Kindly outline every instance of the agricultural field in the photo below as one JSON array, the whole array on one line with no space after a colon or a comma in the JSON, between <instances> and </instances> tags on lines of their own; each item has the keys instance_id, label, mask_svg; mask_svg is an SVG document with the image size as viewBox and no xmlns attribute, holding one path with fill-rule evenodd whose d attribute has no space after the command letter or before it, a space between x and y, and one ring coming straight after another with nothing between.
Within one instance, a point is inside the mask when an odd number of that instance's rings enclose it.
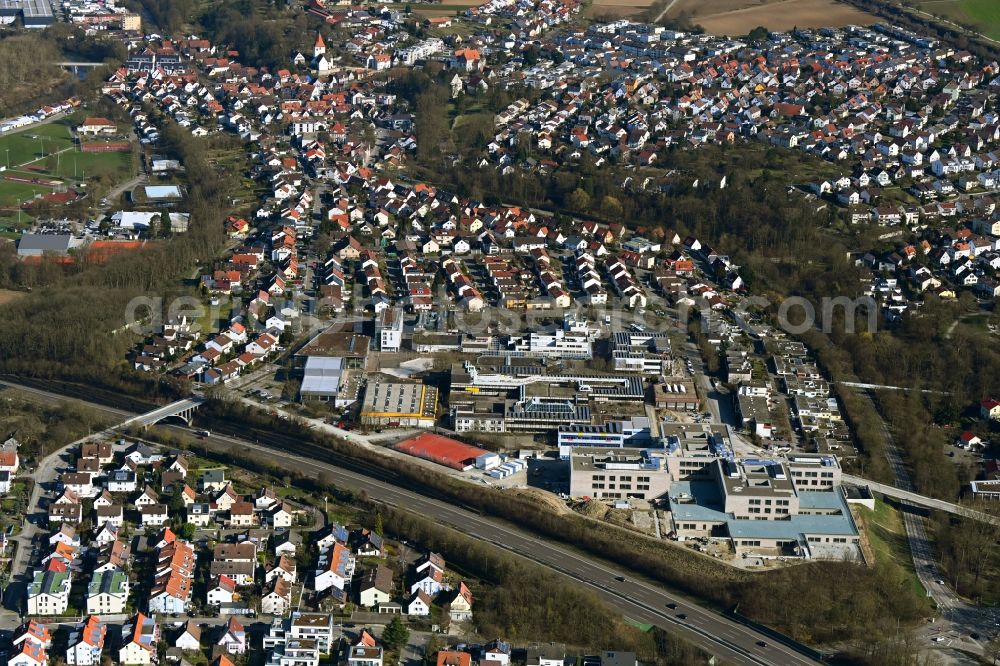
<instances>
[{"instance_id":1,"label":"agricultural field","mask_svg":"<svg viewBox=\"0 0 1000 666\"><path fill-rule=\"evenodd\" d=\"M1000 1L996 0L922 0L916 3L917 9L969 28L995 40L1000 40Z\"/></svg>"},{"instance_id":2,"label":"agricultural field","mask_svg":"<svg viewBox=\"0 0 1000 666\"><path fill-rule=\"evenodd\" d=\"M708 2L701 0L676 0L670 5L666 17L673 18L683 16L704 27L706 31L713 34L736 35L746 34L759 25L772 30L786 30L796 27L832 27L848 25L868 25L880 21L877 17L835 0L723 0Z\"/></svg>"},{"instance_id":3,"label":"agricultural field","mask_svg":"<svg viewBox=\"0 0 1000 666\"><path fill-rule=\"evenodd\" d=\"M635 16L644 12L654 3L654 0L594 0L585 10L585 15L589 17L622 17Z\"/></svg>"},{"instance_id":4,"label":"agricultural field","mask_svg":"<svg viewBox=\"0 0 1000 666\"><path fill-rule=\"evenodd\" d=\"M449 16L455 16L457 13L462 12L472 6L476 6L481 3L477 0L448 0L447 2L439 3L391 3L386 6L397 9L404 9L409 7L415 17L424 18L422 19Z\"/></svg>"}]
</instances>

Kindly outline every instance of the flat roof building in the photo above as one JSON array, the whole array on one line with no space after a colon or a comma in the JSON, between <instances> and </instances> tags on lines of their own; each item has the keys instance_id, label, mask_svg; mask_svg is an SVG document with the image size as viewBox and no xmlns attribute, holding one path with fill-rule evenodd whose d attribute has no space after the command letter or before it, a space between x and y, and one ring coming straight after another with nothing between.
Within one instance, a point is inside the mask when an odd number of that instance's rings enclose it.
<instances>
[{"instance_id":1,"label":"flat roof building","mask_svg":"<svg viewBox=\"0 0 1000 666\"><path fill-rule=\"evenodd\" d=\"M654 499L665 495L671 487L671 476L666 461L668 454L665 450L630 448L578 447L573 449L570 458L570 495L574 497L593 497L599 499Z\"/></svg>"},{"instance_id":2,"label":"flat roof building","mask_svg":"<svg viewBox=\"0 0 1000 666\"><path fill-rule=\"evenodd\" d=\"M403 312L402 308L387 308L380 313L377 317L377 337L379 341L379 351L392 353L399 352L402 346L403 331L404 329Z\"/></svg>"},{"instance_id":3,"label":"flat roof building","mask_svg":"<svg viewBox=\"0 0 1000 666\"><path fill-rule=\"evenodd\" d=\"M306 358L303 380L300 390L301 402L333 402L335 407L342 408L352 405L359 397L360 382L359 371L346 369L346 359L342 357L311 356Z\"/></svg>"},{"instance_id":4,"label":"flat roof building","mask_svg":"<svg viewBox=\"0 0 1000 666\"><path fill-rule=\"evenodd\" d=\"M382 375L374 375L368 380L360 415L362 424L376 426L434 427L436 418L438 392L436 387L426 385L422 383L406 382L387 378Z\"/></svg>"}]
</instances>

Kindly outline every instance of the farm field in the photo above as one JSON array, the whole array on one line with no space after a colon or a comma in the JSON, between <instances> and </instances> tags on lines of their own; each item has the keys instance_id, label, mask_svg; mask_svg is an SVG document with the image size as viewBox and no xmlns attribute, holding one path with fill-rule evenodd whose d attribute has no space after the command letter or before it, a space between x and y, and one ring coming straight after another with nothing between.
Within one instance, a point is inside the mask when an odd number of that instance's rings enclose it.
<instances>
[{"instance_id":1,"label":"farm field","mask_svg":"<svg viewBox=\"0 0 1000 666\"><path fill-rule=\"evenodd\" d=\"M702 25L709 34L742 35L759 26L774 30L786 30L796 27L833 27L853 24L868 25L880 21L877 17L835 0L723 0L708 2L701 0L677 0L668 13L668 17L686 16L694 23Z\"/></svg>"},{"instance_id":2,"label":"farm field","mask_svg":"<svg viewBox=\"0 0 1000 666\"><path fill-rule=\"evenodd\" d=\"M423 18L431 18L447 16L456 16L454 15L480 3L475 0L449 0L448 2L436 4L432 3L414 3L407 5L406 3L393 3L386 5L391 8L403 9L408 6L414 15Z\"/></svg>"},{"instance_id":3,"label":"farm field","mask_svg":"<svg viewBox=\"0 0 1000 666\"><path fill-rule=\"evenodd\" d=\"M654 0L594 0L585 10L585 16L590 17L619 17L634 16L644 11L652 4Z\"/></svg>"},{"instance_id":4,"label":"farm field","mask_svg":"<svg viewBox=\"0 0 1000 666\"><path fill-rule=\"evenodd\" d=\"M923 0L915 4L918 9L945 19L973 29L995 40L1000 40L1000 3L996 0Z\"/></svg>"}]
</instances>

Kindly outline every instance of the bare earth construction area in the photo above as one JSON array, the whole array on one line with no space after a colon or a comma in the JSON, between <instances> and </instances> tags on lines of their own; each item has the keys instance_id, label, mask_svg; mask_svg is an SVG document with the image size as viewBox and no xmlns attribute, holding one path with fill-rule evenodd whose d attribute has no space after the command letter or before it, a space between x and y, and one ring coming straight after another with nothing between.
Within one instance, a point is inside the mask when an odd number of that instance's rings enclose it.
<instances>
[{"instance_id":1,"label":"bare earth construction area","mask_svg":"<svg viewBox=\"0 0 1000 666\"><path fill-rule=\"evenodd\" d=\"M708 33L734 35L745 34L757 26L763 26L772 30L786 30L796 27L834 27L848 25L869 25L880 21L877 17L835 0L780 0L772 2L756 2L744 0L725 0L709 2L702 0L678 0L668 13L668 17L688 16L692 22L703 26Z\"/></svg>"}]
</instances>

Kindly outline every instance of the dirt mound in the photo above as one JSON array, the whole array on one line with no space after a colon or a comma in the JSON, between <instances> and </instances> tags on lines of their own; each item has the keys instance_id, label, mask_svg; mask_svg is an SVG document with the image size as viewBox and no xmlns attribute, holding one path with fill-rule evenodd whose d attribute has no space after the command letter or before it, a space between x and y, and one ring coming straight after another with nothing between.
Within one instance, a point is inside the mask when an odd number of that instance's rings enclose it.
<instances>
[{"instance_id":1,"label":"dirt mound","mask_svg":"<svg viewBox=\"0 0 1000 666\"><path fill-rule=\"evenodd\" d=\"M553 511L558 514L564 514L570 512L563 501L551 493L532 488L523 488L512 491L510 491L522 496L528 497L542 505L546 508Z\"/></svg>"}]
</instances>

